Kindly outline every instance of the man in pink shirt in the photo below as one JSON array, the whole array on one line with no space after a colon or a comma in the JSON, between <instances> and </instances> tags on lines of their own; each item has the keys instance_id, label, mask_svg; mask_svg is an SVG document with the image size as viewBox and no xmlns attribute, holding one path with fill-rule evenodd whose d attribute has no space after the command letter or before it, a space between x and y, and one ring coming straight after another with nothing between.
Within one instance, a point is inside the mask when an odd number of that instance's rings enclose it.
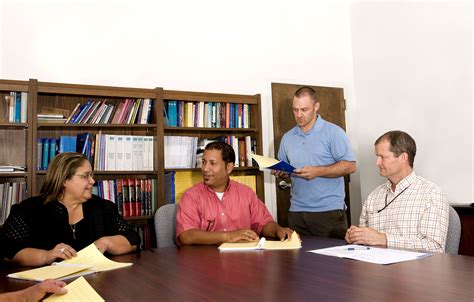
<instances>
[{"instance_id":1,"label":"man in pink shirt","mask_svg":"<svg viewBox=\"0 0 474 302\"><path fill-rule=\"evenodd\" d=\"M278 225L274 220L264 204L250 188L237 182L230 180L229 176L233 170L235 159L235 153L231 146L222 142L214 142L207 145L203 154L202 165L203 182L196 185L186 191L180 201L176 219L176 234L179 244L219 244L225 242L248 241L257 241L260 235L280 239L291 238L292 230Z\"/></svg>"}]
</instances>

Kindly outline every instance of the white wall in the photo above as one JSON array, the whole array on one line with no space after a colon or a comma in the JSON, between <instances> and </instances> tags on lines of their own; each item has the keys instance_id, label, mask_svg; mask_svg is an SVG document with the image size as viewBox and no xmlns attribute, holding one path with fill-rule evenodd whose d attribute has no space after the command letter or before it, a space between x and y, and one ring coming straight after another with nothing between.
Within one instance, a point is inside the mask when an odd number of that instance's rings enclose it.
<instances>
[{"instance_id":1,"label":"white wall","mask_svg":"<svg viewBox=\"0 0 474 302\"><path fill-rule=\"evenodd\" d=\"M285 1L281 0L243 1L105 1L24 1L20 3L4 0L0 9L0 78L23 80L35 78L45 81L140 87L162 87L169 89L250 94L261 93L263 106L263 131L265 155L273 155L273 134L271 108L271 82L298 83L339 87L344 88L348 108L346 115L348 135L358 158L358 173L352 177L351 194L353 205L352 220L358 220L361 199L381 181L373 164L372 141L383 132L395 128L402 128L413 134L420 148L415 167L423 175L441 185L451 200L461 202L471 198L472 172L465 169L472 166L472 148L470 138L458 142L457 137L469 133L472 137L471 117L465 115L473 110L467 99L471 97L469 78L464 68L470 60L471 43L463 42L470 27L471 17L462 9L450 9L449 4L441 3L433 8L426 2L395 1L385 4L343 1ZM275 213L272 177L266 175L266 204ZM461 131L450 131L440 121L441 116ZM462 109L452 106L455 99ZM448 15L439 15L446 9Z\"/></svg>"},{"instance_id":2,"label":"white wall","mask_svg":"<svg viewBox=\"0 0 474 302\"><path fill-rule=\"evenodd\" d=\"M4 1L1 18L2 34L1 78L22 79L35 78L46 81L125 86L150 87L160 86L169 89L249 94L262 93L264 150L266 155L273 155L273 136L271 106L271 82L296 83L343 87L348 102L347 125L353 144L357 146L353 130L355 102L353 95L352 55L350 47L350 9L348 1L298 1L291 4L285 1L158 1L154 3L129 4L117 1L112 4L97 4L90 1L63 4L65 2L16 4L11 1ZM273 178L266 174L266 198L268 206L275 215ZM354 176L355 201L359 203L358 182Z\"/></svg>"},{"instance_id":3,"label":"white wall","mask_svg":"<svg viewBox=\"0 0 474 302\"><path fill-rule=\"evenodd\" d=\"M370 1L363 1L352 4L351 15L352 43L354 63L354 75L357 106L358 135L361 170L361 183L362 199L365 199L372 189L385 180L380 177L374 163L373 143L377 137L387 131L397 129L404 130L413 136L417 143L418 151L415 160L415 170L419 174L439 185L452 203L473 203L472 187L473 183L472 172L473 157L472 140L473 134L472 115L472 3L466 2L392 1L388 2Z\"/></svg>"}]
</instances>

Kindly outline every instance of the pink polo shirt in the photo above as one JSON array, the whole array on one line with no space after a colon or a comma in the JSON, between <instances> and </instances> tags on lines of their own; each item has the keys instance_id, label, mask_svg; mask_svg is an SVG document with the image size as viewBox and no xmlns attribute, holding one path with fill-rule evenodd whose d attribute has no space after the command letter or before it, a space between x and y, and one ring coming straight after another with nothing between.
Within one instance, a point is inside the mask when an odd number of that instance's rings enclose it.
<instances>
[{"instance_id":1,"label":"pink polo shirt","mask_svg":"<svg viewBox=\"0 0 474 302\"><path fill-rule=\"evenodd\" d=\"M230 181L221 201L213 190L203 183L197 184L185 192L180 200L176 218L176 234L177 238L182 232L192 229L198 229L210 231L231 231L244 228L253 230L258 234L260 234L264 226L269 222L273 221L271 214L252 189L244 185L234 181Z\"/></svg>"}]
</instances>

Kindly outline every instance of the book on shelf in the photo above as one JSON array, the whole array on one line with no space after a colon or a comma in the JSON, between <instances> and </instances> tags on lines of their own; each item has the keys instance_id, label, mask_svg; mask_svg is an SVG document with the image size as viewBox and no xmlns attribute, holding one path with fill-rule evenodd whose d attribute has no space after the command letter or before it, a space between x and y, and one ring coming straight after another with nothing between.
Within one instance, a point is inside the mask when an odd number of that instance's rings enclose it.
<instances>
[{"instance_id":1,"label":"book on shelf","mask_svg":"<svg viewBox=\"0 0 474 302\"><path fill-rule=\"evenodd\" d=\"M165 100L165 111L164 115L168 121L167 125L177 127L195 127L218 128L250 128L250 113L249 104L232 103L222 102L196 102L172 100Z\"/></svg>"},{"instance_id":2,"label":"book on shelf","mask_svg":"<svg viewBox=\"0 0 474 302\"><path fill-rule=\"evenodd\" d=\"M16 172L14 171L24 172L26 170L26 166L16 165L2 164L4 165L0 165L0 172Z\"/></svg>"},{"instance_id":3,"label":"book on shelf","mask_svg":"<svg viewBox=\"0 0 474 302\"><path fill-rule=\"evenodd\" d=\"M70 123L71 120L76 116L77 116L78 113L80 109L81 103L77 103L75 107L74 108L71 113L66 120L66 123Z\"/></svg>"},{"instance_id":4,"label":"book on shelf","mask_svg":"<svg viewBox=\"0 0 474 302\"><path fill-rule=\"evenodd\" d=\"M61 124L65 124L67 120L66 118L41 118L37 117L39 118L37 119L39 123L46 123Z\"/></svg>"},{"instance_id":5,"label":"book on shelf","mask_svg":"<svg viewBox=\"0 0 474 302\"><path fill-rule=\"evenodd\" d=\"M76 152L77 136L60 136L59 140L59 144L58 153L71 152Z\"/></svg>"},{"instance_id":6,"label":"book on shelf","mask_svg":"<svg viewBox=\"0 0 474 302\"><path fill-rule=\"evenodd\" d=\"M5 97L7 103L8 109L8 120L10 123L14 123L15 121L15 97L14 92L11 92L10 95Z\"/></svg>"},{"instance_id":7,"label":"book on shelf","mask_svg":"<svg viewBox=\"0 0 474 302\"><path fill-rule=\"evenodd\" d=\"M268 240L264 237L260 238L260 240L251 242L238 242L228 243L230 242L223 243L218 247L219 251L241 251L264 250L286 250L297 249L301 248L301 241L297 233L294 231L291 236L291 239L286 239L283 241L272 241Z\"/></svg>"},{"instance_id":8,"label":"book on shelf","mask_svg":"<svg viewBox=\"0 0 474 302\"><path fill-rule=\"evenodd\" d=\"M126 136L112 135L102 135L100 131L97 135L92 135L88 132L84 133L80 133L75 136L60 136L59 139L53 138L38 138L37 144L38 152L38 159L37 166L39 170L46 170L50 162L56 154L66 152L76 152L84 154L91 163L94 169L102 171L106 170L111 171L119 170L115 166L117 154L114 142L120 137L122 139ZM153 168L153 146L149 146L147 151L152 154L146 157L147 163L142 162L140 167L147 167L152 170ZM145 160L144 149L139 151L141 155L138 160ZM153 144L153 139L146 138L147 142ZM146 137L140 136L144 142ZM125 165L125 160L119 162ZM124 151L120 149L122 156ZM122 170L128 170L124 168Z\"/></svg>"},{"instance_id":9,"label":"book on shelf","mask_svg":"<svg viewBox=\"0 0 474 302\"><path fill-rule=\"evenodd\" d=\"M66 119L66 123L75 124L148 124L150 119L153 100L151 99L128 99L112 104L106 104L107 99L101 100L94 100L90 99L84 104L78 103Z\"/></svg>"},{"instance_id":10,"label":"book on shelf","mask_svg":"<svg viewBox=\"0 0 474 302\"><path fill-rule=\"evenodd\" d=\"M16 92L12 91L7 95L5 95L4 104L3 100L0 107L0 111L1 121L5 122L14 123L27 123L27 104L28 92Z\"/></svg>"},{"instance_id":11,"label":"book on shelf","mask_svg":"<svg viewBox=\"0 0 474 302\"><path fill-rule=\"evenodd\" d=\"M37 118L40 119L64 119L65 117L61 114L54 114L40 113L42 114L37 114Z\"/></svg>"},{"instance_id":12,"label":"book on shelf","mask_svg":"<svg viewBox=\"0 0 474 302\"><path fill-rule=\"evenodd\" d=\"M86 154L87 146L88 140L89 142L90 133L88 132L84 133L82 133L77 135L76 148L76 152L84 154Z\"/></svg>"},{"instance_id":13,"label":"book on shelf","mask_svg":"<svg viewBox=\"0 0 474 302\"><path fill-rule=\"evenodd\" d=\"M105 257L97 248L94 243L93 243L77 252L76 257L58 262L51 265L24 271L17 272L7 275L8 277L18 279L36 281L42 281L48 279L53 279L64 280L76 277L93 273L107 271L131 266L134 263L122 263L113 261Z\"/></svg>"},{"instance_id":14,"label":"book on shelf","mask_svg":"<svg viewBox=\"0 0 474 302\"><path fill-rule=\"evenodd\" d=\"M259 166L261 168L277 170L282 171L288 173L293 173L295 169L295 167L294 167L285 161L280 161L276 159L254 154L252 153L248 155L255 160Z\"/></svg>"},{"instance_id":15,"label":"book on shelf","mask_svg":"<svg viewBox=\"0 0 474 302\"><path fill-rule=\"evenodd\" d=\"M0 225L4 223L9 214L12 205L19 203L26 198L27 189L26 182L21 181L19 182L10 182L0 183Z\"/></svg>"},{"instance_id":16,"label":"book on shelf","mask_svg":"<svg viewBox=\"0 0 474 302\"><path fill-rule=\"evenodd\" d=\"M20 111L20 121L18 122L25 123L27 122L27 92L21 92Z\"/></svg>"}]
</instances>

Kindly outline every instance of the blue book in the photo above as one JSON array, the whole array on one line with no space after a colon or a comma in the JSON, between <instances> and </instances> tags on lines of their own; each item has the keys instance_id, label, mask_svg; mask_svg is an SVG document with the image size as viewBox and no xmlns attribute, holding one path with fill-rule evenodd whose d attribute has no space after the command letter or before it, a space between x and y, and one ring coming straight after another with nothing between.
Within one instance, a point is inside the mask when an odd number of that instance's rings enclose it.
<instances>
[{"instance_id":1,"label":"blue book","mask_svg":"<svg viewBox=\"0 0 474 302\"><path fill-rule=\"evenodd\" d=\"M49 151L48 166L50 161L51 162L55 156L56 155L56 151L57 147L56 140L55 138L51 138L50 140L49 138Z\"/></svg>"},{"instance_id":2,"label":"blue book","mask_svg":"<svg viewBox=\"0 0 474 302\"><path fill-rule=\"evenodd\" d=\"M85 132L87 133L82 133L77 135L76 144L76 152L86 155L87 148L87 144L90 135L89 132Z\"/></svg>"},{"instance_id":3,"label":"blue book","mask_svg":"<svg viewBox=\"0 0 474 302\"><path fill-rule=\"evenodd\" d=\"M254 154L248 154L256 161L260 168L270 169L282 171L288 173L293 173L295 169L292 165L284 161L283 161L268 157L266 157Z\"/></svg>"},{"instance_id":4,"label":"blue book","mask_svg":"<svg viewBox=\"0 0 474 302\"><path fill-rule=\"evenodd\" d=\"M82 111L85 105L86 104L80 104L78 110L74 114L68 123L73 124L77 119L77 118Z\"/></svg>"},{"instance_id":5,"label":"blue book","mask_svg":"<svg viewBox=\"0 0 474 302\"><path fill-rule=\"evenodd\" d=\"M61 136L59 140L59 152L57 153L70 152L76 152L76 141L77 137L75 136Z\"/></svg>"},{"instance_id":6,"label":"blue book","mask_svg":"<svg viewBox=\"0 0 474 302\"><path fill-rule=\"evenodd\" d=\"M184 102L182 101L177 101L177 125L178 127L182 127L183 125L183 111Z\"/></svg>"},{"instance_id":7,"label":"blue book","mask_svg":"<svg viewBox=\"0 0 474 302\"><path fill-rule=\"evenodd\" d=\"M43 138L42 141L43 148L42 155L42 167L41 165L42 170L46 170L48 166L49 160L49 139L47 138Z\"/></svg>"},{"instance_id":8,"label":"blue book","mask_svg":"<svg viewBox=\"0 0 474 302\"><path fill-rule=\"evenodd\" d=\"M168 172L164 174L165 180L165 204L171 204L175 203L175 173L173 170L172 172Z\"/></svg>"},{"instance_id":9,"label":"blue book","mask_svg":"<svg viewBox=\"0 0 474 302\"><path fill-rule=\"evenodd\" d=\"M86 104L81 109L81 110L78 115L74 117L71 121L71 123L79 123L88 110L92 104L93 103L92 100L88 100Z\"/></svg>"},{"instance_id":10,"label":"blue book","mask_svg":"<svg viewBox=\"0 0 474 302\"><path fill-rule=\"evenodd\" d=\"M15 109L15 123L20 123L21 117L21 94L20 92L16 92Z\"/></svg>"},{"instance_id":11,"label":"blue book","mask_svg":"<svg viewBox=\"0 0 474 302\"><path fill-rule=\"evenodd\" d=\"M234 119L234 112L235 110L234 105L232 102L230 105L230 112L229 116L230 120L229 124L229 128L233 128L235 127L234 124L235 126Z\"/></svg>"},{"instance_id":12,"label":"blue book","mask_svg":"<svg viewBox=\"0 0 474 302\"><path fill-rule=\"evenodd\" d=\"M168 101L168 110L169 126L173 126L176 127L177 125L177 101Z\"/></svg>"}]
</instances>

